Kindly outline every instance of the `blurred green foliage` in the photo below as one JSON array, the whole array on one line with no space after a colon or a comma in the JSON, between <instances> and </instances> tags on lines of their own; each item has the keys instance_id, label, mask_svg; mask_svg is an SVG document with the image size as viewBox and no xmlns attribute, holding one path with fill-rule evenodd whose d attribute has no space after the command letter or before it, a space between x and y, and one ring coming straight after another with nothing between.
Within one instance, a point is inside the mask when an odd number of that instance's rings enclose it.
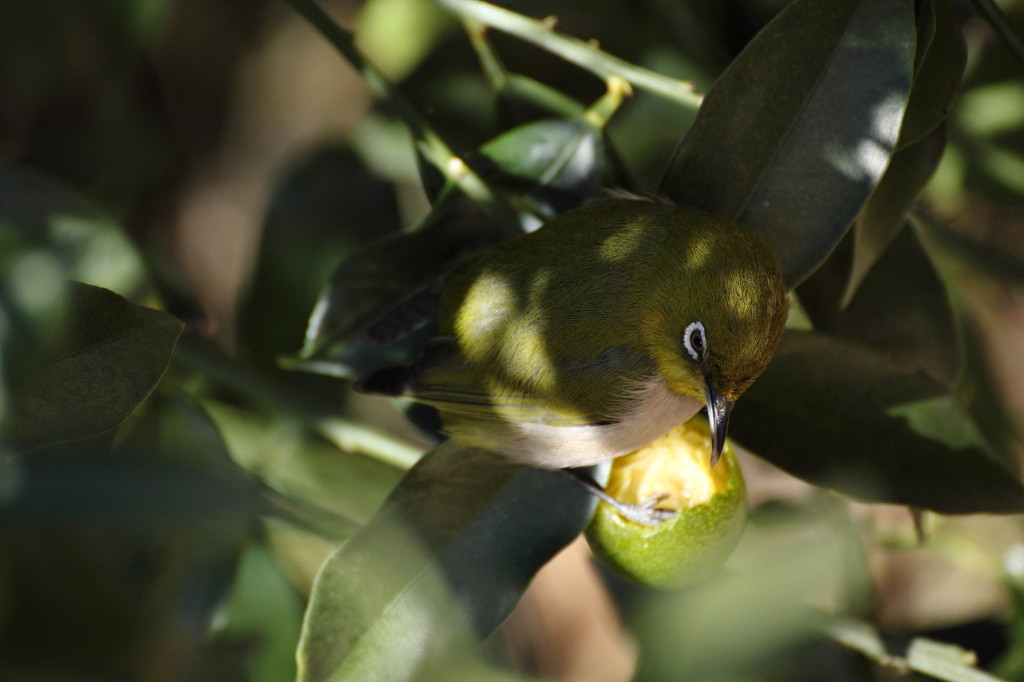
<instances>
[{"instance_id":1,"label":"blurred green foliage","mask_svg":"<svg viewBox=\"0 0 1024 682\"><path fill-rule=\"evenodd\" d=\"M580 532L592 502L565 478L445 447L437 448L436 419L423 409L351 397L348 382L366 370L415 357L431 333L429 325L396 348L375 349L360 333L432 280L450 259L538 225L609 187L654 191L740 220L766 237L783 257L799 317L776 360L735 412L734 437L761 458L811 483L794 495L759 486L758 476L787 478L766 465L747 473L754 507L740 548L719 577L684 590L661 594L601 574L639 648L636 680L885 680L897 671L949 680L1024 679L1024 494L1020 474L1024 367L1018 354L1024 258L1024 60L977 11L990 2L843 0L514 2L507 13L471 0L368 0L364 3L277 1L47 0L0 6L0 679L48 680L531 679L556 672L502 624L538 570ZM850 501L912 505L929 541L917 544L909 516L893 525L889 507ZM1024 36L1024 3L1005 0L998 29Z\"/></svg>"}]
</instances>

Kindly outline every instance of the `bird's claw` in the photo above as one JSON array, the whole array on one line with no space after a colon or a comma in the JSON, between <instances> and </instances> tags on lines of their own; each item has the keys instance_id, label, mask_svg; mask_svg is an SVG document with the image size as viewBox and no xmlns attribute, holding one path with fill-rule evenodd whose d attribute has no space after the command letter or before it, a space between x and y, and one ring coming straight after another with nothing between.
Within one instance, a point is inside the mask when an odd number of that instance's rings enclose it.
<instances>
[{"instance_id":1,"label":"bird's claw","mask_svg":"<svg viewBox=\"0 0 1024 682\"><path fill-rule=\"evenodd\" d=\"M561 469L560 472L568 476L584 488L591 494L613 507L619 515L628 520L642 525L655 527L677 515L678 511L657 507L659 503L670 497L669 493L663 493L652 496L640 504L632 504L621 502L609 494L587 475L576 469Z\"/></svg>"},{"instance_id":2,"label":"bird's claw","mask_svg":"<svg viewBox=\"0 0 1024 682\"><path fill-rule=\"evenodd\" d=\"M676 516L679 512L677 511L656 506L670 496L666 492L651 497L639 504L628 504L616 500L613 505L618 513L626 519L642 525L654 527Z\"/></svg>"}]
</instances>

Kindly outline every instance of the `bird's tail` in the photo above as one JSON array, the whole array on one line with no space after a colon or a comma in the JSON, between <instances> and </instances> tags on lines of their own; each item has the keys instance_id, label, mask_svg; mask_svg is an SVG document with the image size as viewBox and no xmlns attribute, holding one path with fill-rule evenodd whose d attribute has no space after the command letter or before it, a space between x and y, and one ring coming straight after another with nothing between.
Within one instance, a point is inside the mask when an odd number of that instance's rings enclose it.
<instances>
[{"instance_id":1,"label":"bird's tail","mask_svg":"<svg viewBox=\"0 0 1024 682\"><path fill-rule=\"evenodd\" d=\"M390 396L397 396L406 395L411 392L412 384L415 380L415 365L401 365L382 368L360 379L352 386L357 393Z\"/></svg>"},{"instance_id":2,"label":"bird's tail","mask_svg":"<svg viewBox=\"0 0 1024 682\"><path fill-rule=\"evenodd\" d=\"M421 356L412 364L390 366L375 371L357 381L352 388L359 393L392 396L415 396L422 387L421 375L427 369L441 365L447 360L459 357L454 337L443 336L432 339L426 346Z\"/></svg>"}]
</instances>

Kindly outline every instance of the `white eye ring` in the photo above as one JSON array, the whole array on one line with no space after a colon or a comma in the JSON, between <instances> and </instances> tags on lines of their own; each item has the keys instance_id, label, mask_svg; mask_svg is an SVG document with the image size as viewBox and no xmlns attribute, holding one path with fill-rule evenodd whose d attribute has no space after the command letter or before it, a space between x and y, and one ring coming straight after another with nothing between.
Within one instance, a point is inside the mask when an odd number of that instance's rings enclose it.
<instances>
[{"instance_id":1,"label":"white eye ring","mask_svg":"<svg viewBox=\"0 0 1024 682\"><path fill-rule=\"evenodd\" d=\"M699 362L702 358L706 349L706 338L705 329L700 320L689 324L685 329L683 335L683 343L686 350L693 359Z\"/></svg>"}]
</instances>

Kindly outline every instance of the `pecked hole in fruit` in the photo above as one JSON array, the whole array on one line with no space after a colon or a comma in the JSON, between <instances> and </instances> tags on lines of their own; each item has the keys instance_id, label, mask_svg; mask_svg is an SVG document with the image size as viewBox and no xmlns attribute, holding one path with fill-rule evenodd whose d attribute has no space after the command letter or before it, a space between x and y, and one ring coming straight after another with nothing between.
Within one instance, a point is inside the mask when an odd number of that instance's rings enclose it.
<instances>
[{"instance_id":1,"label":"pecked hole in fruit","mask_svg":"<svg viewBox=\"0 0 1024 682\"><path fill-rule=\"evenodd\" d=\"M731 463L724 459L712 470L709 465L711 442L708 432L693 425L683 429L678 429L635 452L617 459L613 464L605 490L619 501L630 504L640 504L660 494L669 495L658 506L678 511L706 503L717 493L726 491L731 473Z\"/></svg>"},{"instance_id":2,"label":"pecked hole in fruit","mask_svg":"<svg viewBox=\"0 0 1024 682\"><path fill-rule=\"evenodd\" d=\"M711 575L721 567L742 536L746 517L746 497L744 481L730 441L726 440L721 459L713 471L709 467L710 444L706 419L699 416L639 451L613 461L605 490L620 501L630 503L646 501L663 492L670 497L659 502L659 506L677 508L678 514L655 526L639 524L624 518L612 505L600 502L586 530L586 536L596 558L620 576L651 587L672 588L693 584Z\"/></svg>"}]
</instances>

